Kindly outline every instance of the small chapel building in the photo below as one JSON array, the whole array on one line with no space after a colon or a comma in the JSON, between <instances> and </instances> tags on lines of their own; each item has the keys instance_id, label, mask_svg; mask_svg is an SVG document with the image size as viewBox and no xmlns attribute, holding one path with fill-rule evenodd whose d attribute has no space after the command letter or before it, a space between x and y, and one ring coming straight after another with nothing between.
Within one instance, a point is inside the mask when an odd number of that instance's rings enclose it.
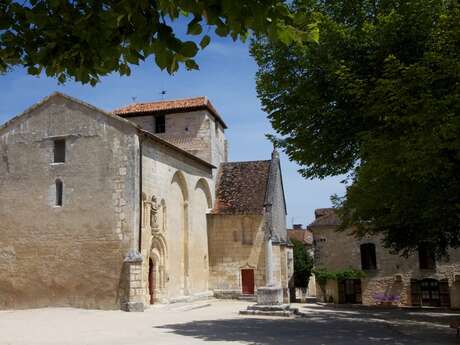
<instances>
[{"instance_id":1,"label":"small chapel building","mask_svg":"<svg viewBox=\"0 0 460 345\"><path fill-rule=\"evenodd\" d=\"M172 302L212 296L223 297L236 297L256 294L258 288L266 284L266 243L272 242L273 278L288 300L288 284L293 273L292 250L286 235L286 206L278 154L274 151L270 160L247 162L229 162L224 120L206 97L132 104L109 113L61 93L55 93L0 126L0 309L60 306L108 309L141 310L149 304Z\"/></svg>"}]
</instances>

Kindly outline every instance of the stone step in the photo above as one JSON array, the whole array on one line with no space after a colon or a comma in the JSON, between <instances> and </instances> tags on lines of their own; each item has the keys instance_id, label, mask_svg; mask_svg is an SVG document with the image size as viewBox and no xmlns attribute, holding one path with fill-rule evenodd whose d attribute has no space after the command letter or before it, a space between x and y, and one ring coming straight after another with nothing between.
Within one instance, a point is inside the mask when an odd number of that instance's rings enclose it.
<instances>
[{"instance_id":1,"label":"stone step","mask_svg":"<svg viewBox=\"0 0 460 345\"><path fill-rule=\"evenodd\" d=\"M291 308L289 304L273 305L262 305L256 304L247 307L247 309L240 311L240 314L245 315L256 315L275 316L290 317L294 315L299 313L298 308Z\"/></svg>"},{"instance_id":2,"label":"stone step","mask_svg":"<svg viewBox=\"0 0 460 345\"><path fill-rule=\"evenodd\" d=\"M289 310L290 308L289 304L277 305L259 305L255 304L257 305L252 305L247 307L247 309L252 310L272 311L282 311Z\"/></svg>"},{"instance_id":3,"label":"stone step","mask_svg":"<svg viewBox=\"0 0 460 345\"><path fill-rule=\"evenodd\" d=\"M256 300L256 296L254 295L239 295L238 298L238 300L248 301L255 302Z\"/></svg>"},{"instance_id":4,"label":"stone step","mask_svg":"<svg viewBox=\"0 0 460 345\"><path fill-rule=\"evenodd\" d=\"M270 316L289 317L295 316L294 315L294 314L291 310L277 311L270 311L256 310L252 310L246 309L248 310L241 310L239 313L242 315L253 315Z\"/></svg>"}]
</instances>

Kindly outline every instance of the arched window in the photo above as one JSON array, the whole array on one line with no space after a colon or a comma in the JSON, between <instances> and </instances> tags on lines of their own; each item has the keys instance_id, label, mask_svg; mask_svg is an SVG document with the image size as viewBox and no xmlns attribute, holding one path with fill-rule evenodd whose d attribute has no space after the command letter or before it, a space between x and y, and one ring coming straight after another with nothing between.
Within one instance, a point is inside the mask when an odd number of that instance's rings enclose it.
<instances>
[{"instance_id":1,"label":"arched window","mask_svg":"<svg viewBox=\"0 0 460 345\"><path fill-rule=\"evenodd\" d=\"M62 206L63 204L63 182L59 179L58 178L55 182L55 188L56 194L55 205L58 206Z\"/></svg>"},{"instance_id":2,"label":"arched window","mask_svg":"<svg viewBox=\"0 0 460 345\"><path fill-rule=\"evenodd\" d=\"M362 269L365 270L373 270L377 269L376 258L376 254L375 245L372 243L364 243L366 244L361 244L360 248L361 256L361 261Z\"/></svg>"}]
</instances>

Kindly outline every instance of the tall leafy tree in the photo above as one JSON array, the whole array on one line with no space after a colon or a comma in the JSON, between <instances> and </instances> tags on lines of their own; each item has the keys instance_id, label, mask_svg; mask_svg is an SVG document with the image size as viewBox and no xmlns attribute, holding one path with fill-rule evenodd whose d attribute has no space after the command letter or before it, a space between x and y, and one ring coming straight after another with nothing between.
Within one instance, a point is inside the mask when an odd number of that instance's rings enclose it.
<instances>
[{"instance_id":1,"label":"tall leafy tree","mask_svg":"<svg viewBox=\"0 0 460 345\"><path fill-rule=\"evenodd\" d=\"M182 63L188 69L199 69L194 59L200 49L204 49L211 41L210 31L220 36L230 36L233 40L244 39L252 32L267 35L273 39L288 42L297 41L315 34L315 26L306 26L304 31L299 29L299 16L294 17L282 0L76 0L32 0L28 1L0 0L0 73L4 73L15 66L25 66L30 74L38 75L43 71L62 82L70 78L83 83L97 84L100 77L115 71L125 76L130 74L130 65L136 65L151 56L159 67L173 74ZM186 39L177 36L177 27L172 24L182 18L188 22Z\"/></svg>"},{"instance_id":2,"label":"tall leafy tree","mask_svg":"<svg viewBox=\"0 0 460 345\"><path fill-rule=\"evenodd\" d=\"M267 37L261 37L253 44L252 52L259 66L257 77L258 94L278 136L273 138L289 157L303 166L301 173L308 179L347 174L348 187L345 196L334 199L343 222L342 228L356 225L357 235L383 233L384 245L402 254L408 254L422 245L431 247L438 255L445 255L449 247L458 247L460 243L460 6L457 0L348 0L310 1L295 2L295 10L310 13L319 20L320 41L302 46L283 46Z\"/></svg>"},{"instance_id":3,"label":"tall leafy tree","mask_svg":"<svg viewBox=\"0 0 460 345\"><path fill-rule=\"evenodd\" d=\"M313 259L310 255L306 249L304 244L300 241L295 239L291 239L293 246L294 272L294 283L295 287L300 287L304 288L308 286L308 282L312 271L313 265Z\"/></svg>"}]
</instances>

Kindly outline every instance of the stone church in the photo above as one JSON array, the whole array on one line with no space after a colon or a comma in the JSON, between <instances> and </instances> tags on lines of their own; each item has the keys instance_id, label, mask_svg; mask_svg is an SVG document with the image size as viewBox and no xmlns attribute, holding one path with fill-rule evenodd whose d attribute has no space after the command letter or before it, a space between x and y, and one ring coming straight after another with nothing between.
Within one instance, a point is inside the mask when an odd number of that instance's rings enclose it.
<instances>
[{"instance_id":1,"label":"stone church","mask_svg":"<svg viewBox=\"0 0 460 345\"><path fill-rule=\"evenodd\" d=\"M224 120L206 97L133 104L111 112L107 112L61 93L55 93L0 126L0 309L51 306L69 306L106 309L143 310L148 304L172 302L212 296L233 298L253 294L269 280L284 291L284 299L288 299L288 284L293 272L292 250L286 235L286 209L279 158L275 150L267 161L229 162Z\"/></svg>"}]
</instances>

